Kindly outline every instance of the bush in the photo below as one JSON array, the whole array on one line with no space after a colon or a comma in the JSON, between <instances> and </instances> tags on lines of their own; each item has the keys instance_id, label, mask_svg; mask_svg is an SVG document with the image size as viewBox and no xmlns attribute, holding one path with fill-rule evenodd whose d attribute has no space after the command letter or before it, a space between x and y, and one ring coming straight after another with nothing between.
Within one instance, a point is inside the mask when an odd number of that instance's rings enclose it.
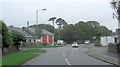
<instances>
[{"instance_id":1,"label":"bush","mask_svg":"<svg viewBox=\"0 0 120 67\"><path fill-rule=\"evenodd\" d=\"M43 43L43 47L44 46L48 45L48 43Z\"/></svg>"},{"instance_id":2,"label":"bush","mask_svg":"<svg viewBox=\"0 0 120 67\"><path fill-rule=\"evenodd\" d=\"M84 43L80 40L77 40L78 45L79 44L80 44Z\"/></svg>"},{"instance_id":3,"label":"bush","mask_svg":"<svg viewBox=\"0 0 120 67\"><path fill-rule=\"evenodd\" d=\"M17 48L18 50L19 48L19 47L21 43L21 42L25 42L26 40L25 36L20 33L15 31L11 31L12 35L12 39L14 43L14 44Z\"/></svg>"},{"instance_id":4,"label":"bush","mask_svg":"<svg viewBox=\"0 0 120 67\"><path fill-rule=\"evenodd\" d=\"M96 43L100 43L101 39L100 38L96 40Z\"/></svg>"}]
</instances>

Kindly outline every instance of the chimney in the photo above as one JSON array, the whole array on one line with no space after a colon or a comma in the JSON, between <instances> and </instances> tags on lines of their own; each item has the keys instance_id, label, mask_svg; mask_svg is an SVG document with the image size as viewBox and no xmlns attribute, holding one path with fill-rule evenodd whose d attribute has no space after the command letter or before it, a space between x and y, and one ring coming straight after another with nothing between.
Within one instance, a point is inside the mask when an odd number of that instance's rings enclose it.
<instances>
[{"instance_id":1,"label":"chimney","mask_svg":"<svg viewBox=\"0 0 120 67\"><path fill-rule=\"evenodd\" d=\"M29 21L27 21L27 28L29 31ZM27 36L29 36L29 32L28 31Z\"/></svg>"}]
</instances>

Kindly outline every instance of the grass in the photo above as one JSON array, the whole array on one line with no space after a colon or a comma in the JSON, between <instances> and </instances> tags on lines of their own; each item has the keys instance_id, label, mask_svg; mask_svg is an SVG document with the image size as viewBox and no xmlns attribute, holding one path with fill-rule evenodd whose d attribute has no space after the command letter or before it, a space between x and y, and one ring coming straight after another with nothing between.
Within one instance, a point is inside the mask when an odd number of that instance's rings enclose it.
<instances>
[{"instance_id":1,"label":"grass","mask_svg":"<svg viewBox=\"0 0 120 67\"><path fill-rule=\"evenodd\" d=\"M48 48L59 47L64 47L60 45L55 46L49 45L45 46L38 46L38 48ZM32 46L29 48L37 48L37 46Z\"/></svg>"},{"instance_id":2,"label":"grass","mask_svg":"<svg viewBox=\"0 0 120 67\"><path fill-rule=\"evenodd\" d=\"M38 49L27 49L29 50L20 51L23 53L41 53L46 52L46 50Z\"/></svg>"},{"instance_id":3,"label":"grass","mask_svg":"<svg viewBox=\"0 0 120 67\"><path fill-rule=\"evenodd\" d=\"M33 57L37 56L37 54L28 54L16 53L18 54L13 54L3 58L2 61L2 65L19 65L24 62L27 61L27 60L32 58Z\"/></svg>"},{"instance_id":4,"label":"grass","mask_svg":"<svg viewBox=\"0 0 120 67\"><path fill-rule=\"evenodd\" d=\"M39 53L46 52L46 50L38 49L30 49L22 51L19 53L13 54L5 57L2 59L2 63L3 67L12 67L10 65L14 66L12 65L19 65L25 62L26 61L27 61L32 58L38 55L39 54L22 54L25 53ZM17 66L15 66L15 67L16 67Z\"/></svg>"}]
</instances>

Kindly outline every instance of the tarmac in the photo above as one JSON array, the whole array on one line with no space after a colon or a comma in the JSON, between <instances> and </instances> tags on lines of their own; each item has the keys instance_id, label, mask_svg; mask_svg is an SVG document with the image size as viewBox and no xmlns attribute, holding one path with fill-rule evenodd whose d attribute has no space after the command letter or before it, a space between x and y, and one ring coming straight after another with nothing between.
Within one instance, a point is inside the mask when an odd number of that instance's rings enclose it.
<instances>
[{"instance_id":1,"label":"tarmac","mask_svg":"<svg viewBox=\"0 0 120 67\"><path fill-rule=\"evenodd\" d=\"M94 44L90 44L88 45L84 45L88 47L87 48L90 50L84 52L87 54L88 54L88 55L100 60L105 61L103 62L107 62L114 65L120 66L120 54L116 53L109 52L107 51L107 47L101 47L103 46L99 47L95 47Z\"/></svg>"}]
</instances>

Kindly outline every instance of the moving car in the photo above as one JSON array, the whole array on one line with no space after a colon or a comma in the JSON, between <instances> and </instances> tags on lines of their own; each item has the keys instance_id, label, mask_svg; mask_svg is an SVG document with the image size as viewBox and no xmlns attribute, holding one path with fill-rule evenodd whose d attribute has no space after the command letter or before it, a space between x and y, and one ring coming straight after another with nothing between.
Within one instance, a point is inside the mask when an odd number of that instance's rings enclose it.
<instances>
[{"instance_id":1,"label":"moving car","mask_svg":"<svg viewBox=\"0 0 120 67\"><path fill-rule=\"evenodd\" d=\"M90 40L87 40L83 43L88 44L90 43Z\"/></svg>"},{"instance_id":2,"label":"moving car","mask_svg":"<svg viewBox=\"0 0 120 67\"><path fill-rule=\"evenodd\" d=\"M78 43L77 42L73 42L72 47L78 47Z\"/></svg>"}]
</instances>

